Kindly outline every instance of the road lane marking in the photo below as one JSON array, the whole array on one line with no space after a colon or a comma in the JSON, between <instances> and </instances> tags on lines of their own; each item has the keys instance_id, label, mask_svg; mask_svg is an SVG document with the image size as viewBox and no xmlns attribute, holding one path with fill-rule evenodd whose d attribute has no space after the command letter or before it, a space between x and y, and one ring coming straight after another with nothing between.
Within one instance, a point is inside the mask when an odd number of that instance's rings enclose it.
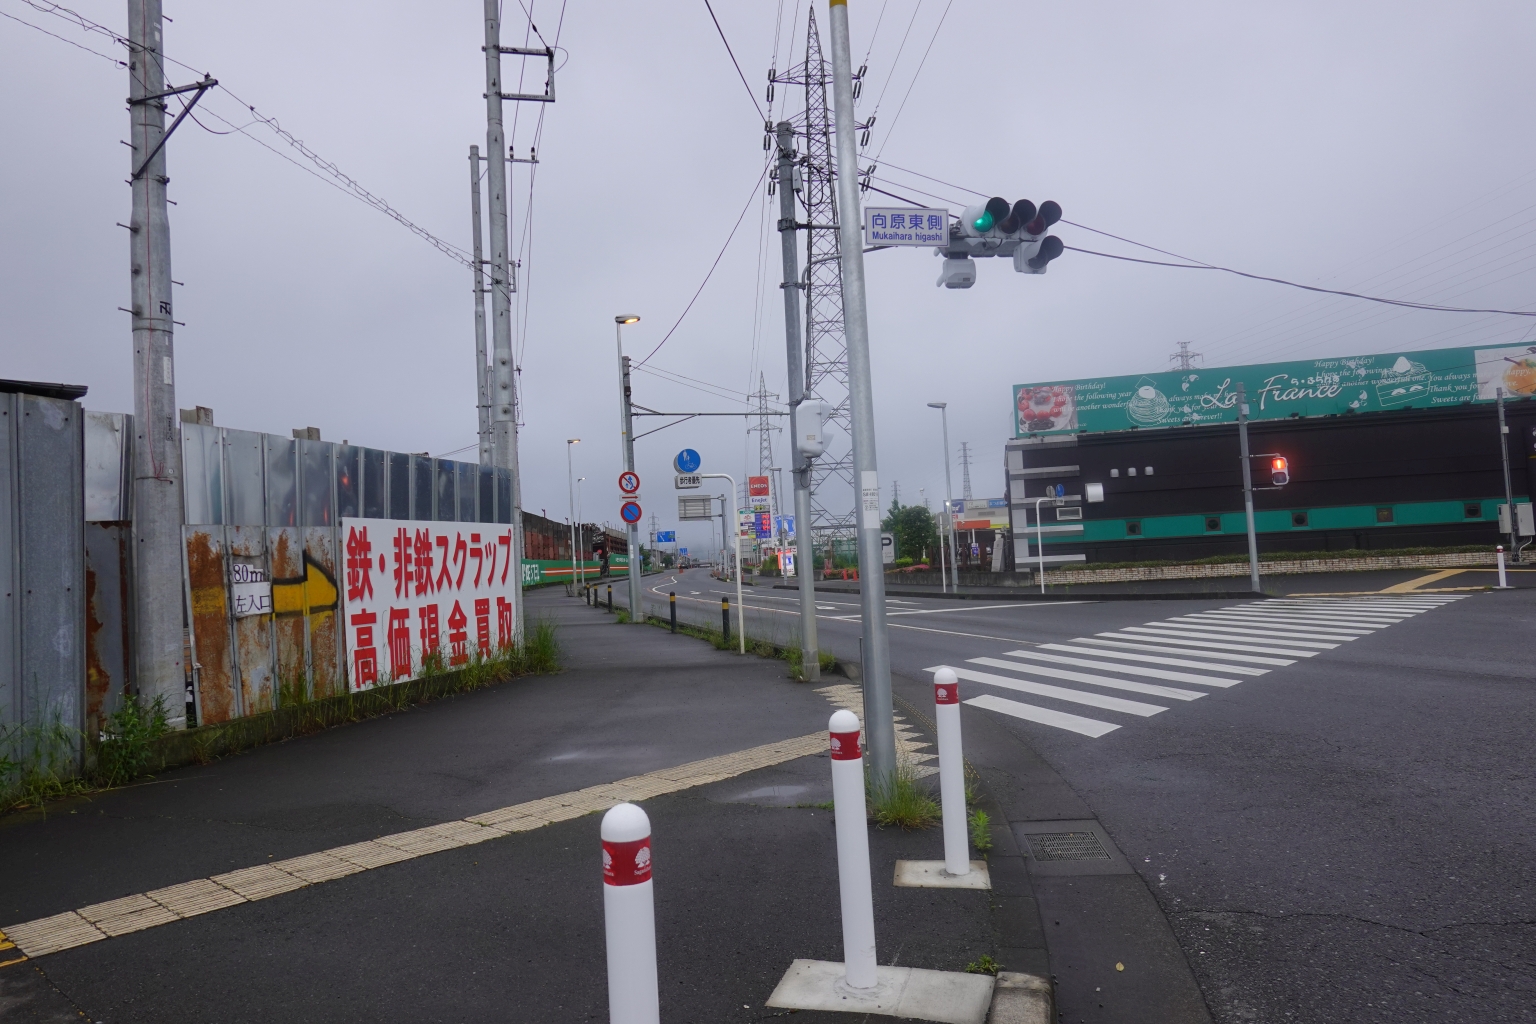
<instances>
[{"instance_id":1,"label":"road lane marking","mask_svg":"<svg viewBox=\"0 0 1536 1024\"><path fill-rule=\"evenodd\" d=\"M1137 629L1137 627L1127 627L1137 632L1100 632L1096 636L1117 640L1139 641L1145 643L1177 644L1182 646L1226 651L1301 657L1312 657L1321 652L1308 650L1296 650L1280 648L1196 640L1177 633L1168 636L1158 635L1158 631Z\"/></svg>"},{"instance_id":2,"label":"road lane marking","mask_svg":"<svg viewBox=\"0 0 1536 1024\"><path fill-rule=\"evenodd\" d=\"M1057 651L1156 664L1162 664L1209 670L1215 669L1223 672L1254 676L1266 675L1270 670L1229 663L1214 664L1210 662L1199 662L1177 658L1163 657L1090 647L1080 647L1065 643L1047 643L1039 645L1039 649ZM1085 643L1090 641L1082 640L1073 643Z\"/></svg>"},{"instance_id":3,"label":"road lane marking","mask_svg":"<svg viewBox=\"0 0 1536 1024\"><path fill-rule=\"evenodd\" d=\"M1197 620L1186 617L1171 617L1158 624L1179 628L1187 627L1213 631L1225 634L1239 634L1287 641L1293 639L1324 640L1346 642L1360 638L1356 635L1333 634L1275 627L1264 627L1245 625L1226 625Z\"/></svg>"},{"instance_id":4,"label":"road lane marking","mask_svg":"<svg viewBox=\"0 0 1536 1024\"><path fill-rule=\"evenodd\" d=\"M966 658L967 664L977 664L1027 674L1036 675L1179 700L1192 700L1205 695L1201 692L1127 680L1027 663L1022 663L987 657Z\"/></svg>"},{"instance_id":5,"label":"road lane marking","mask_svg":"<svg viewBox=\"0 0 1536 1024\"><path fill-rule=\"evenodd\" d=\"M703 785L826 750L826 732L820 731L580 790L546 797L427 827L276 862L257 865L140 894L135 894L0 929L0 966L297 890L325 881L603 811L620 802L640 800ZM24 955L19 959L7 958L12 945Z\"/></svg>"},{"instance_id":6,"label":"road lane marking","mask_svg":"<svg viewBox=\"0 0 1536 1024\"><path fill-rule=\"evenodd\" d=\"M1142 633L1179 638L1187 637L1208 640L1226 640L1251 639L1246 637L1232 636L1214 632L1202 632L1187 627L1155 622L1139 626L1122 627L1126 633ZM1289 648L1293 647L1314 649L1313 653L1337 648L1338 644L1298 640L1294 641L1262 640L1277 647ZM1292 653L1282 649L1276 653ZM1252 637L1254 641L1264 638ZM1232 649L1240 650L1245 648L1236 647Z\"/></svg>"},{"instance_id":7,"label":"road lane marking","mask_svg":"<svg viewBox=\"0 0 1536 1024\"><path fill-rule=\"evenodd\" d=\"M1457 568L1443 570L1431 573L1415 579L1384 588L1378 593L1387 594L1408 593L1428 584L1433 583L1465 571L1466 570Z\"/></svg>"},{"instance_id":8,"label":"road lane marking","mask_svg":"<svg viewBox=\"0 0 1536 1024\"><path fill-rule=\"evenodd\" d=\"M1007 656L1036 661L1045 661L1107 671L1112 671L1174 681L1225 688L1238 684L1241 680L1160 669L1143 666L1128 665L1048 654L1035 651L1016 650L1005 652Z\"/></svg>"},{"instance_id":9,"label":"road lane marking","mask_svg":"<svg viewBox=\"0 0 1536 1024\"><path fill-rule=\"evenodd\" d=\"M1266 657L1209 650L1200 650L1184 647L1161 646L1165 641L1144 637L1127 636L1118 639L1077 638L1070 642L1146 652L1212 659L1222 662L1240 661L1244 663L1288 666L1295 663L1294 659ZM1114 635L1099 633L1100 637Z\"/></svg>"},{"instance_id":10,"label":"road lane marking","mask_svg":"<svg viewBox=\"0 0 1536 1024\"><path fill-rule=\"evenodd\" d=\"M1167 707L1107 695L1082 691L987 673L961 667L950 666L958 678L1017 691L1139 716L1148 717L1166 711ZM940 665L923 670L935 673Z\"/></svg>"},{"instance_id":11,"label":"road lane marking","mask_svg":"<svg viewBox=\"0 0 1536 1024\"><path fill-rule=\"evenodd\" d=\"M1119 728L1119 724L1112 724L1084 717L1001 698L991 694L986 694L963 701L963 703L1036 723L1066 730L1093 738L1100 737Z\"/></svg>"},{"instance_id":12,"label":"road lane marking","mask_svg":"<svg viewBox=\"0 0 1536 1024\"><path fill-rule=\"evenodd\" d=\"M1185 617L1216 623L1275 625L1286 628L1313 628L1339 632L1364 634L1388 627L1404 620L1372 621L1355 619L1307 618L1295 615L1267 615L1214 612L1196 613Z\"/></svg>"}]
</instances>

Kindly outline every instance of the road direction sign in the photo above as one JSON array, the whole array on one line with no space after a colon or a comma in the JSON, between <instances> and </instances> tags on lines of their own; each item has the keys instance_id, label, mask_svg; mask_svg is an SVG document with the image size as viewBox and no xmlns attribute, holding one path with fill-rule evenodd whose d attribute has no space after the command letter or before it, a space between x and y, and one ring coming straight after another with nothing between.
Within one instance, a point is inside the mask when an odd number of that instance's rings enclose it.
<instances>
[{"instance_id":1,"label":"road direction sign","mask_svg":"<svg viewBox=\"0 0 1536 1024\"><path fill-rule=\"evenodd\" d=\"M685 556L689 554L689 549L685 547L681 547L679 550L679 554Z\"/></svg>"},{"instance_id":2,"label":"road direction sign","mask_svg":"<svg viewBox=\"0 0 1536 1024\"><path fill-rule=\"evenodd\" d=\"M674 467L679 474L695 474L701 466L701 458L698 452L692 449L682 449L674 459Z\"/></svg>"},{"instance_id":3,"label":"road direction sign","mask_svg":"<svg viewBox=\"0 0 1536 1024\"><path fill-rule=\"evenodd\" d=\"M694 489L702 486L702 479L700 475L696 473L680 473L675 476L675 485L676 489Z\"/></svg>"},{"instance_id":4,"label":"road direction sign","mask_svg":"<svg viewBox=\"0 0 1536 1024\"><path fill-rule=\"evenodd\" d=\"M637 523L641 520L643 513L640 505L633 501L627 501L622 504L620 511L621 518L628 524L633 524Z\"/></svg>"},{"instance_id":5,"label":"road direction sign","mask_svg":"<svg viewBox=\"0 0 1536 1024\"><path fill-rule=\"evenodd\" d=\"M656 534L656 543L676 543L675 531L658 531Z\"/></svg>"},{"instance_id":6,"label":"road direction sign","mask_svg":"<svg viewBox=\"0 0 1536 1024\"><path fill-rule=\"evenodd\" d=\"M618 478L618 484L622 492L628 494L632 494L638 491L640 486L640 479L637 473L633 471L623 471Z\"/></svg>"}]
</instances>

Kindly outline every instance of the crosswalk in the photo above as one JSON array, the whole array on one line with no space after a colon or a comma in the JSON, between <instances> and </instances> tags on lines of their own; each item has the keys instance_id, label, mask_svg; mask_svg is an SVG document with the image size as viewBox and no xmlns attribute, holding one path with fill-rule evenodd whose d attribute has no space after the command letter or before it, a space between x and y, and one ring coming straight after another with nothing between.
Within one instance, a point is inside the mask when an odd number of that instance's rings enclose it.
<instances>
[{"instance_id":1,"label":"crosswalk","mask_svg":"<svg viewBox=\"0 0 1536 1024\"><path fill-rule=\"evenodd\" d=\"M1001 656L978 656L951 668L961 680L981 686L982 692L963 701L970 706L1096 739L1120 728L1127 720L1146 719L1203 696L1311 659L1410 618L1462 599L1467 595L1393 595L1275 599L1187 614L1062 642L1043 643L1032 648L1007 651ZM1016 694L1052 702L1043 704L1018 700Z\"/></svg>"}]
</instances>

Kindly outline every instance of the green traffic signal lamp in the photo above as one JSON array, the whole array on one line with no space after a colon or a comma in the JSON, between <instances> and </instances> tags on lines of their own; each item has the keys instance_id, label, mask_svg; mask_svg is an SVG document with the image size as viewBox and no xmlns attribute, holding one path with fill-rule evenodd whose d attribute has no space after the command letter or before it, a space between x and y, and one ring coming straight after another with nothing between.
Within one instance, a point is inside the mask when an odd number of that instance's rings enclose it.
<instances>
[{"instance_id":1,"label":"green traffic signal lamp","mask_svg":"<svg viewBox=\"0 0 1536 1024\"><path fill-rule=\"evenodd\" d=\"M983 233L989 231L1000 221L1009 216L1010 207L1006 200L999 197L990 198L979 216L972 220L972 227L979 232Z\"/></svg>"}]
</instances>

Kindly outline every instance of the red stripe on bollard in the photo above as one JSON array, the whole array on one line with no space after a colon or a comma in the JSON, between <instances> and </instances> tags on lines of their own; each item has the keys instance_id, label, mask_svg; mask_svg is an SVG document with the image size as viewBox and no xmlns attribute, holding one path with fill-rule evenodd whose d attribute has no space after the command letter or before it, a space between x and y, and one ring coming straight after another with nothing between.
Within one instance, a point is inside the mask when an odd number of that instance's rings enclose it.
<instances>
[{"instance_id":1,"label":"red stripe on bollard","mask_svg":"<svg viewBox=\"0 0 1536 1024\"><path fill-rule=\"evenodd\" d=\"M830 755L833 760L858 760L861 756L858 731L844 733L830 732Z\"/></svg>"},{"instance_id":2,"label":"red stripe on bollard","mask_svg":"<svg viewBox=\"0 0 1536 1024\"><path fill-rule=\"evenodd\" d=\"M958 682L941 682L935 681L935 700L937 705L959 704Z\"/></svg>"},{"instance_id":3,"label":"red stripe on bollard","mask_svg":"<svg viewBox=\"0 0 1536 1024\"><path fill-rule=\"evenodd\" d=\"M604 884L620 886L637 884L651 880L651 860L650 837L628 842L602 842Z\"/></svg>"}]
</instances>

